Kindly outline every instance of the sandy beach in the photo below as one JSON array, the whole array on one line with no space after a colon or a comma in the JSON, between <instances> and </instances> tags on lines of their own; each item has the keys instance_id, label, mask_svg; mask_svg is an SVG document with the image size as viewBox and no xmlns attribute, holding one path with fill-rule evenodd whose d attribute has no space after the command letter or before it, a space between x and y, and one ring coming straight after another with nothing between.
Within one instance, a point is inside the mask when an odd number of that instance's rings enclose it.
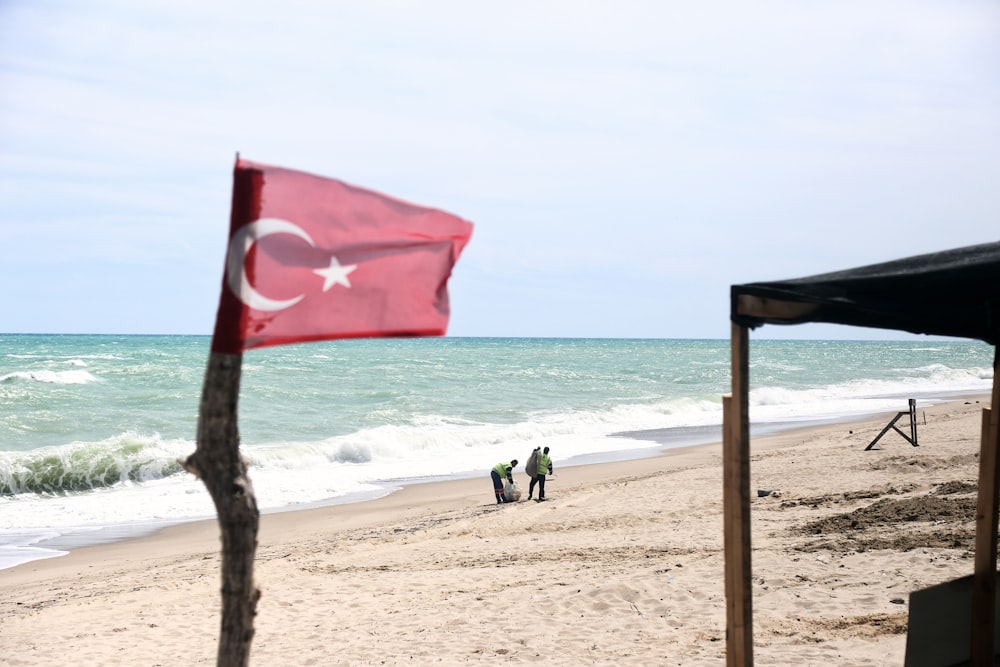
<instances>
[{"instance_id":1,"label":"sandy beach","mask_svg":"<svg viewBox=\"0 0 1000 667\"><path fill-rule=\"evenodd\" d=\"M721 446L717 444L668 451L656 458L561 468L557 451L546 503L494 504L489 477L414 485L374 501L263 516L256 577L262 592L251 661L255 665L411 665L481 663L536 664L721 665L725 660ZM755 660L760 665L902 665L905 653L908 596L912 591L971 574L981 411L987 396L918 409L919 448L890 431L872 451L863 451L890 416L787 432L753 440L752 488L774 491L752 499ZM172 527L149 537L76 550L71 554L0 571L0 647L5 665L113 665L214 665L218 622L218 527L211 521ZM522 467L514 474L523 491L528 487Z\"/></svg>"}]
</instances>

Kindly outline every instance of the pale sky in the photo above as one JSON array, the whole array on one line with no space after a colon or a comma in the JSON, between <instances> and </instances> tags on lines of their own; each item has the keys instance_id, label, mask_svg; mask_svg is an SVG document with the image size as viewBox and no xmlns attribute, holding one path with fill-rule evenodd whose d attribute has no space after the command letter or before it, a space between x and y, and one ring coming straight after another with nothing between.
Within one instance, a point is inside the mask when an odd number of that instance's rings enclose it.
<instances>
[{"instance_id":1,"label":"pale sky","mask_svg":"<svg viewBox=\"0 0 1000 667\"><path fill-rule=\"evenodd\" d=\"M1000 4L992 1L808 2L371 1L0 0L0 275L5 285L0 333L211 333L222 282L234 155L339 179L466 218L476 229L450 281L452 336L727 338L730 284L798 277L1000 239ZM762 328L763 338L906 338L902 333L824 325Z\"/></svg>"}]
</instances>

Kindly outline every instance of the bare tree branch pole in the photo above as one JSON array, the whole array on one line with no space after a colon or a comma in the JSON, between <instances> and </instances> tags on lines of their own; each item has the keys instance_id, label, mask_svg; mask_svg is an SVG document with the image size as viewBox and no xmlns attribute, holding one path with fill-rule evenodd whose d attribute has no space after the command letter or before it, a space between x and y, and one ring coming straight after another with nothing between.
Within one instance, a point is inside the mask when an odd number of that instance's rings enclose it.
<instances>
[{"instance_id":1,"label":"bare tree branch pole","mask_svg":"<svg viewBox=\"0 0 1000 667\"><path fill-rule=\"evenodd\" d=\"M218 667L247 667L254 632L254 619L260 592L254 582L253 572L259 520L259 512L245 461L239 452L238 403L241 375L242 355L210 352L199 410L196 451L182 463L187 471L202 479L216 506L222 541L222 615L217 660Z\"/></svg>"}]
</instances>

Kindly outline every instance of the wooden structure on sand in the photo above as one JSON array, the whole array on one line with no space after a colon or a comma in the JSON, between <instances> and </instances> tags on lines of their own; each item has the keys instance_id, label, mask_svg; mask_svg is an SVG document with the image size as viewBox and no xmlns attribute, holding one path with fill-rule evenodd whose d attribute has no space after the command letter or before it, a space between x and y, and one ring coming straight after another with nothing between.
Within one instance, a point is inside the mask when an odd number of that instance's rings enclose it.
<instances>
[{"instance_id":1,"label":"wooden structure on sand","mask_svg":"<svg viewBox=\"0 0 1000 667\"><path fill-rule=\"evenodd\" d=\"M751 586L749 388L749 330L767 324L832 323L983 340L995 348L991 407L983 410L971 615L968 656L973 666L994 665L998 498L998 478L1000 474L1000 439L997 420L1000 413L1000 383L996 350L1000 340L1000 242L945 251L811 277L731 286L731 325L732 393L723 397L725 588L727 604L727 665L745 667L753 665L752 599Z\"/></svg>"},{"instance_id":2,"label":"wooden structure on sand","mask_svg":"<svg viewBox=\"0 0 1000 667\"><path fill-rule=\"evenodd\" d=\"M917 434L916 407L916 401L912 398L908 400L908 410L899 412L895 416L869 444L864 451L870 451L877 443L890 429L894 430L914 447L918 447ZM897 427L896 423L900 418L905 416L909 418L910 434L908 435Z\"/></svg>"}]
</instances>

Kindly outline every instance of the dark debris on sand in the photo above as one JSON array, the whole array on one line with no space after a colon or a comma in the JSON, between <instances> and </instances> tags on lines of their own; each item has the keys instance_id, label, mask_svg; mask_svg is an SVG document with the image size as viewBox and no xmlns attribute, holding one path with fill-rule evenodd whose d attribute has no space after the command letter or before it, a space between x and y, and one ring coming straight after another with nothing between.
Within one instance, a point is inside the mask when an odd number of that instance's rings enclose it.
<instances>
[{"instance_id":1,"label":"dark debris on sand","mask_svg":"<svg viewBox=\"0 0 1000 667\"><path fill-rule=\"evenodd\" d=\"M976 485L969 482L955 481L939 485L928 491L915 496L889 497L883 496L904 494L912 490L888 489L878 492L864 491L789 502L789 507L806 505L815 508L877 497L875 501L849 511L830 515L801 525L792 530L799 534L817 538L799 548L803 551L831 550L837 552L860 552L885 549L907 551L919 548L959 549L971 556L974 546L974 524L977 506Z\"/></svg>"}]
</instances>

